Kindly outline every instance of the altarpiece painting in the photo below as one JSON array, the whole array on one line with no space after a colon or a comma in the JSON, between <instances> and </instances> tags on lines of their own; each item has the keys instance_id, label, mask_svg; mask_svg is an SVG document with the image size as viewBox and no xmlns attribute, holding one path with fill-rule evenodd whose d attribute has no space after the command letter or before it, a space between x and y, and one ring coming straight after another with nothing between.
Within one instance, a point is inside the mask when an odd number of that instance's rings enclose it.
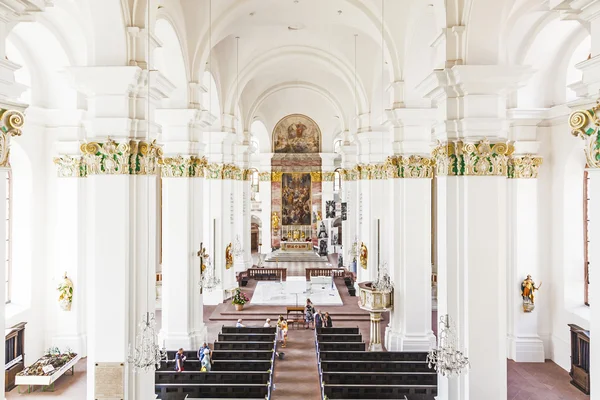
<instances>
[{"instance_id":1,"label":"altarpiece painting","mask_svg":"<svg viewBox=\"0 0 600 400\"><path fill-rule=\"evenodd\" d=\"M292 114L281 119L276 125L273 132L273 149L275 153L320 153L320 143L321 133L319 128L315 121L305 115L299 114Z\"/></svg>"},{"instance_id":2,"label":"altarpiece painting","mask_svg":"<svg viewBox=\"0 0 600 400\"><path fill-rule=\"evenodd\" d=\"M282 178L282 213L283 225L311 225L311 177L310 173L283 173Z\"/></svg>"}]
</instances>

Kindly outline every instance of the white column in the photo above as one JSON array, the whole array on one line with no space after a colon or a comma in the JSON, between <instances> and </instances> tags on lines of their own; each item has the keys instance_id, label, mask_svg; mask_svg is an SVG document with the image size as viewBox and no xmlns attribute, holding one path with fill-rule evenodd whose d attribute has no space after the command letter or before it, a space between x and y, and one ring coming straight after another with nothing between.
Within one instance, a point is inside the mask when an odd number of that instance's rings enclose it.
<instances>
[{"instance_id":1,"label":"white column","mask_svg":"<svg viewBox=\"0 0 600 400\"><path fill-rule=\"evenodd\" d=\"M236 164L241 170L241 180L234 180L235 213L234 230L231 242L235 244L236 239L239 235L239 240L243 250L243 255L234 257L234 266L236 274L243 271L252 266L251 253L251 242L250 223L251 219L250 210L250 202L251 198L250 187L249 156L248 152L249 146L244 144L235 144L236 160Z\"/></svg>"},{"instance_id":2,"label":"white column","mask_svg":"<svg viewBox=\"0 0 600 400\"><path fill-rule=\"evenodd\" d=\"M433 175L433 161L430 157L430 133L433 120L432 109L394 109L390 115L395 122L394 137L394 146L399 155L391 159L394 178L387 181L392 192L388 199L389 218L392 222L388 233L395 241L390 247L389 270L395 286L394 295L394 307L391 313L389 325L386 330L386 349L393 351L427 351L436 344L431 325L431 249L432 243L431 228L432 208L431 180Z\"/></svg>"},{"instance_id":3,"label":"white column","mask_svg":"<svg viewBox=\"0 0 600 400\"><path fill-rule=\"evenodd\" d=\"M596 266L600 265L600 213L597 206L593 206L589 208L589 258L590 266ZM600 399L600 366L600 344L591 340L590 347L590 376L591 400L596 400ZM589 184L588 188L589 202L590 205L596 205L600 204L600 168L588 169ZM600 307L597 306L600 304L600 295L598 290L589 290L589 297L591 314L590 327L590 332L600 332Z\"/></svg>"},{"instance_id":4,"label":"white column","mask_svg":"<svg viewBox=\"0 0 600 400\"><path fill-rule=\"evenodd\" d=\"M472 368L457 379L447 379L440 376L440 398L456 400L476 399L505 400L507 395L507 297L507 152L508 124L506 116L506 96L529 76L530 71L525 68L507 68L503 66L473 66L463 65L433 73L420 85L427 96L435 99L439 114L436 135L441 141L450 141L453 147L440 146L435 151L437 161L436 182L437 188L438 303L439 315L448 313L454 322L461 349L469 358Z\"/></svg>"},{"instance_id":5,"label":"white column","mask_svg":"<svg viewBox=\"0 0 600 400\"><path fill-rule=\"evenodd\" d=\"M271 203L272 199L271 194L271 163L272 153L268 153L264 154L260 154L259 168L259 187L261 210L260 218L261 220L261 232L259 240L259 243L261 243L260 250L262 254L267 254L271 252L272 235L271 214Z\"/></svg>"},{"instance_id":6,"label":"white column","mask_svg":"<svg viewBox=\"0 0 600 400\"><path fill-rule=\"evenodd\" d=\"M342 228L343 232L342 241L344 252L343 254L345 263L351 270L355 256L352 251L358 252L358 249L353 249L355 239L358 239L357 232L357 226L359 214L358 191L357 177L355 167L357 162L356 157L357 150L355 145L350 144L342 145L341 151L342 153L342 165L343 171L342 175L341 200L347 204L347 220L342 222ZM358 255L356 255L356 268L355 272L358 272Z\"/></svg>"}]
</instances>

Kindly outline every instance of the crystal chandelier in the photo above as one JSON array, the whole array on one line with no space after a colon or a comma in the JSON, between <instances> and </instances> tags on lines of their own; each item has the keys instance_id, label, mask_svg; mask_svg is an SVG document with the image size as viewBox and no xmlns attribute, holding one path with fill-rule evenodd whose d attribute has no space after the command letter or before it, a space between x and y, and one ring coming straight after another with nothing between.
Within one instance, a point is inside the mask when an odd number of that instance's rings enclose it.
<instances>
[{"instance_id":1,"label":"crystal chandelier","mask_svg":"<svg viewBox=\"0 0 600 400\"><path fill-rule=\"evenodd\" d=\"M373 285L376 290L380 292L387 293L391 293L394 288L393 283L389 274L387 266L387 262L385 262L379 267L377 279Z\"/></svg>"},{"instance_id":2,"label":"crystal chandelier","mask_svg":"<svg viewBox=\"0 0 600 400\"><path fill-rule=\"evenodd\" d=\"M455 333L451 326L451 321L449 315L440 316L440 325L441 331L438 337L438 347L430 350L427 357L428 367L433 368L444 376L457 376L464 372L470 366L468 358L462 352L458 350L458 341Z\"/></svg>"},{"instance_id":3,"label":"crystal chandelier","mask_svg":"<svg viewBox=\"0 0 600 400\"><path fill-rule=\"evenodd\" d=\"M205 262L207 266L205 271L201 277L200 286L204 289L210 291L216 288L221 282L219 278L215 276L214 269L210 258L207 254L205 257Z\"/></svg>"},{"instance_id":4,"label":"crystal chandelier","mask_svg":"<svg viewBox=\"0 0 600 400\"><path fill-rule=\"evenodd\" d=\"M154 370L154 368L159 369L161 361L166 360L167 356L166 349L161 349L158 344L158 336L156 328L156 324L154 314L147 312L143 317L139 326L139 330L136 337L135 346L129 345L128 362L133 365L134 372Z\"/></svg>"},{"instance_id":5,"label":"crystal chandelier","mask_svg":"<svg viewBox=\"0 0 600 400\"><path fill-rule=\"evenodd\" d=\"M240 241L239 235L236 235L236 238L234 242L233 249L233 253L235 257L240 257L242 256L244 251Z\"/></svg>"}]
</instances>

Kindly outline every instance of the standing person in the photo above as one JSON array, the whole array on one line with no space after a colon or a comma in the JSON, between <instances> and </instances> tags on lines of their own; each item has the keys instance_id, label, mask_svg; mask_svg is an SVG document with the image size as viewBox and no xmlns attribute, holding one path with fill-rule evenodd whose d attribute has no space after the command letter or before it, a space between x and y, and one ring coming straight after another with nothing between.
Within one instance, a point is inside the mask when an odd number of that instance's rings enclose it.
<instances>
[{"instance_id":1,"label":"standing person","mask_svg":"<svg viewBox=\"0 0 600 400\"><path fill-rule=\"evenodd\" d=\"M313 328L315 327L311 328L311 323L314 323L314 308L310 299L307 299L307 303L305 309L305 320L307 324L307 328L308 328L315 329Z\"/></svg>"},{"instance_id":2,"label":"standing person","mask_svg":"<svg viewBox=\"0 0 600 400\"><path fill-rule=\"evenodd\" d=\"M204 350L209 348L206 342L204 342L201 347L198 351L197 356L198 354L198 358L201 362L204 355Z\"/></svg>"},{"instance_id":3,"label":"standing person","mask_svg":"<svg viewBox=\"0 0 600 400\"><path fill-rule=\"evenodd\" d=\"M283 344L283 339L284 341L282 326L283 328L283 317L280 315L277 322L277 333L276 337L278 342L282 344Z\"/></svg>"},{"instance_id":4,"label":"standing person","mask_svg":"<svg viewBox=\"0 0 600 400\"><path fill-rule=\"evenodd\" d=\"M204 352L203 357L201 363L201 371L204 372L209 372L211 371L211 367L212 361L210 355L210 351L207 347Z\"/></svg>"},{"instance_id":5,"label":"standing person","mask_svg":"<svg viewBox=\"0 0 600 400\"><path fill-rule=\"evenodd\" d=\"M186 359L186 356L184 355L183 348L180 348L176 354L175 357L175 371L179 372L183 372L184 370L184 363Z\"/></svg>"},{"instance_id":6,"label":"standing person","mask_svg":"<svg viewBox=\"0 0 600 400\"><path fill-rule=\"evenodd\" d=\"M328 312L326 312L324 317L323 322L324 327L329 328L333 327L332 324L332 320Z\"/></svg>"},{"instance_id":7,"label":"standing person","mask_svg":"<svg viewBox=\"0 0 600 400\"><path fill-rule=\"evenodd\" d=\"M264 327L271 327L271 320L268 318L267 318L263 326Z\"/></svg>"},{"instance_id":8,"label":"standing person","mask_svg":"<svg viewBox=\"0 0 600 400\"><path fill-rule=\"evenodd\" d=\"M315 328L319 328L323 327L323 320L322 315L320 310L319 309L315 315L314 314Z\"/></svg>"},{"instance_id":9,"label":"standing person","mask_svg":"<svg viewBox=\"0 0 600 400\"><path fill-rule=\"evenodd\" d=\"M288 329L287 321L285 320L282 321L282 326L283 342L282 347L284 347L284 349L287 345Z\"/></svg>"}]
</instances>

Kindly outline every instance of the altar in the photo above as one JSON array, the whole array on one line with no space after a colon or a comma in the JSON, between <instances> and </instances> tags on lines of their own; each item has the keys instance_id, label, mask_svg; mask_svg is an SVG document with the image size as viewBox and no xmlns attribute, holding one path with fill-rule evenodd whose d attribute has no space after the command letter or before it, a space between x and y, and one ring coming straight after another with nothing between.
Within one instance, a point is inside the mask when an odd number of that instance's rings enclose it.
<instances>
[{"instance_id":1,"label":"altar","mask_svg":"<svg viewBox=\"0 0 600 400\"><path fill-rule=\"evenodd\" d=\"M281 242L281 250L286 251L308 251L312 250L313 247L312 242Z\"/></svg>"},{"instance_id":2,"label":"altar","mask_svg":"<svg viewBox=\"0 0 600 400\"><path fill-rule=\"evenodd\" d=\"M282 251L309 251L313 250L313 246L311 238L311 225L287 225L282 227L282 239L280 247Z\"/></svg>"}]
</instances>

